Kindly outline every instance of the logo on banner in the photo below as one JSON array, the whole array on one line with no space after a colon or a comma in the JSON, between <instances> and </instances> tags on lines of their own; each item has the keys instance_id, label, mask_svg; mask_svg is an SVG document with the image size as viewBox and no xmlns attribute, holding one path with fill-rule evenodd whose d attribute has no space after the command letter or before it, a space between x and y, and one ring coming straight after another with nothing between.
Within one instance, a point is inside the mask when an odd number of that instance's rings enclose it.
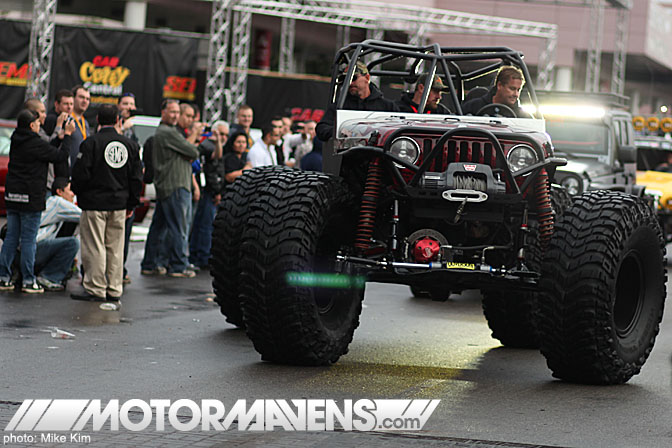
<instances>
[{"instance_id":1,"label":"logo on banner","mask_svg":"<svg viewBox=\"0 0 672 448\"><path fill-rule=\"evenodd\" d=\"M109 143L106 147L104 151L104 158L106 162L111 168L116 169L124 166L128 159L128 150L125 145L118 141L114 141Z\"/></svg>"},{"instance_id":2,"label":"logo on banner","mask_svg":"<svg viewBox=\"0 0 672 448\"><path fill-rule=\"evenodd\" d=\"M123 92L123 83L132 72L129 68L119 65L119 57L97 55L90 61L86 61L80 66L79 73L82 84L90 91L92 103L105 103L116 104L118 98Z\"/></svg>"},{"instance_id":3,"label":"logo on banner","mask_svg":"<svg viewBox=\"0 0 672 448\"><path fill-rule=\"evenodd\" d=\"M311 121L319 122L325 113L323 109L314 109L298 107L293 107L295 108L291 108L292 121L299 121L303 122L307 121Z\"/></svg>"},{"instance_id":4,"label":"logo on banner","mask_svg":"<svg viewBox=\"0 0 672 448\"><path fill-rule=\"evenodd\" d=\"M166 99L186 100L191 101L195 100L196 79L192 77L168 76L166 79L163 90L163 97Z\"/></svg>"},{"instance_id":5,"label":"logo on banner","mask_svg":"<svg viewBox=\"0 0 672 448\"><path fill-rule=\"evenodd\" d=\"M16 63L9 61L0 61L0 85L15 86L25 87L27 84L29 73L29 67L28 63L25 63L19 67Z\"/></svg>"},{"instance_id":6,"label":"logo on banner","mask_svg":"<svg viewBox=\"0 0 672 448\"><path fill-rule=\"evenodd\" d=\"M104 406L100 400L76 399L30 399L23 402L5 428L4 432L61 431L77 434L81 431L124 430L133 431L154 430L159 432L173 429L179 431L210 430L225 431L235 428L244 431L272 431L277 429L288 431L332 431L337 428L347 431L388 431L421 430L441 401L437 399L376 399L344 400L340 403L330 399L261 399L252 401L238 400L228 409L220 400L207 400L196 401L185 399L174 400L160 399L145 400L133 399L123 402L111 400ZM5 434L2 439L6 443L17 434ZM53 432L49 436L62 437ZM29 433L24 436L35 437Z\"/></svg>"}]
</instances>

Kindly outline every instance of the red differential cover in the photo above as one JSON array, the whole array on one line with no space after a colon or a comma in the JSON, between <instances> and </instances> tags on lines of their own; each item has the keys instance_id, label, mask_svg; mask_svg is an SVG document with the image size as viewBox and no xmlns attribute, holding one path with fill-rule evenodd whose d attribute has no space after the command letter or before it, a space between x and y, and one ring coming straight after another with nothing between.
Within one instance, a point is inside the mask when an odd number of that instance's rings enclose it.
<instances>
[{"instance_id":1,"label":"red differential cover","mask_svg":"<svg viewBox=\"0 0 672 448\"><path fill-rule=\"evenodd\" d=\"M429 262L435 259L439 253L440 249L440 244L436 240L429 238L424 238L419 240L418 240L414 247L413 253L414 257L417 262Z\"/></svg>"}]
</instances>

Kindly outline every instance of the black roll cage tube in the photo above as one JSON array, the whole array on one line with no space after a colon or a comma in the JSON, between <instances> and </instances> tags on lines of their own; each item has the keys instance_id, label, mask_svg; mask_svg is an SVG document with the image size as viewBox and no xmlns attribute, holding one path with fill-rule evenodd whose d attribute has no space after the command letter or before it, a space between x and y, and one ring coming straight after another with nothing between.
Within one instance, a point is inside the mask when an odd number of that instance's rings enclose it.
<instances>
[{"instance_id":1,"label":"black roll cage tube","mask_svg":"<svg viewBox=\"0 0 672 448\"><path fill-rule=\"evenodd\" d=\"M348 45L337 52L332 69L332 78L330 87L332 94L331 102L336 104L336 109L342 109L347 95L347 89L337 89L338 84L349 85L354 75L355 64L350 63L375 52L388 53L366 65L370 73L375 76L396 76L405 77L411 75L410 71L405 71L371 70L377 66L404 56L417 60L411 66L414 73L420 60L431 61L428 73L435 76L439 64L449 88L451 99L458 115L462 115L461 102L462 98L458 98L456 87L454 81L458 82L460 95L464 96L464 82L487 74L497 69L506 62L514 65L521 69L526 80L532 79L525 63L524 65L522 54L507 47L442 47L437 44L416 47L404 44L370 40ZM455 61L473 61L501 59L501 61L478 68L464 74ZM537 96L529 81L526 85L529 97L534 104L538 105ZM418 111L424 111L429 94L430 89L425 89ZM343 77L339 68L340 63L348 63L348 69ZM537 119L542 116L536 111ZM448 68L449 63L455 73Z\"/></svg>"}]
</instances>

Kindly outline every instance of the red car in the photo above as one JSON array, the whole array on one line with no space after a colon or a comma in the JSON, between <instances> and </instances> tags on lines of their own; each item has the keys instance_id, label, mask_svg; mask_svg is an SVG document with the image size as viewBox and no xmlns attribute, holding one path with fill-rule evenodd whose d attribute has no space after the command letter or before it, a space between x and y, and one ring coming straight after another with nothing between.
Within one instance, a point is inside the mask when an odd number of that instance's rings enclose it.
<instances>
[{"instance_id":1,"label":"red car","mask_svg":"<svg viewBox=\"0 0 672 448\"><path fill-rule=\"evenodd\" d=\"M4 197L5 195L5 181L8 169L11 136L16 126L16 120L10 120L0 119L0 216L6 216L5 201Z\"/></svg>"}]
</instances>

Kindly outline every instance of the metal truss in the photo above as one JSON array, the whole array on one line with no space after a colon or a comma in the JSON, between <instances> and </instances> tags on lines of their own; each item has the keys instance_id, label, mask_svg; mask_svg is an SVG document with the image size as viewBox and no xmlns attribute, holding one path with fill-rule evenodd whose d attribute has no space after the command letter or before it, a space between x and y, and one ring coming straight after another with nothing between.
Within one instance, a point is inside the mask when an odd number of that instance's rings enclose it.
<instances>
[{"instance_id":1,"label":"metal truss","mask_svg":"<svg viewBox=\"0 0 672 448\"><path fill-rule=\"evenodd\" d=\"M344 47L351 43L350 38L351 27L348 25L337 26L337 31L336 42L337 46L336 50Z\"/></svg>"},{"instance_id":2,"label":"metal truss","mask_svg":"<svg viewBox=\"0 0 672 448\"><path fill-rule=\"evenodd\" d=\"M31 33L29 47L29 59L30 73L26 93L26 98L37 97L46 105L49 92L49 83L50 79L54 37L55 19L57 0L34 0Z\"/></svg>"},{"instance_id":3,"label":"metal truss","mask_svg":"<svg viewBox=\"0 0 672 448\"><path fill-rule=\"evenodd\" d=\"M222 117L222 110L226 96L226 68L228 63L227 59L229 47L229 41L231 17L232 10L230 9L231 0L213 0L213 5L211 21L207 73L206 71L205 101L203 113L203 117L205 121L211 123L218 120Z\"/></svg>"},{"instance_id":4,"label":"metal truss","mask_svg":"<svg viewBox=\"0 0 672 448\"><path fill-rule=\"evenodd\" d=\"M590 8L590 20L589 24L590 36L590 45L587 51L586 73L585 86L585 91L590 92L599 92L599 86L601 67L601 54L604 19L604 10L602 0L592 0Z\"/></svg>"},{"instance_id":5,"label":"metal truss","mask_svg":"<svg viewBox=\"0 0 672 448\"><path fill-rule=\"evenodd\" d=\"M232 69L230 75L230 100L227 117L229 121L233 121L238 107L245 103L250 52L250 42L252 13L244 10L237 10L234 6L233 17L232 48L231 63Z\"/></svg>"},{"instance_id":6,"label":"metal truss","mask_svg":"<svg viewBox=\"0 0 672 448\"><path fill-rule=\"evenodd\" d=\"M625 75L628 37L630 13L628 9L623 8L617 11L616 30L616 46L613 57L612 69L611 92L621 95L623 95L625 90Z\"/></svg>"},{"instance_id":7,"label":"metal truss","mask_svg":"<svg viewBox=\"0 0 672 448\"><path fill-rule=\"evenodd\" d=\"M234 30L232 34L232 68L229 85L230 100L228 118L232 119L238 106L245 101L246 85L249 56L249 31L251 14L260 14L292 20L283 22L281 41L281 68L287 70L293 65L291 47L294 30L292 21L302 20L339 26L337 44L344 46L349 43L350 27L372 30L380 36L384 30L398 30L406 33L413 39L422 40L427 34L465 32L472 31L482 33L524 36L540 38L547 40L547 48L554 48L557 37L557 26L553 24L500 18L431 8L399 5L366 0L286 0L282 1L268 0L232 0L227 4L234 12ZM223 2L219 1L213 3L213 9L225 7ZM247 28L247 34L243 33L241 27Z\"/></svg>"},{"instance_id":8,"label":"metal truss","mask_svg":"<svg viewBox=\"0 0 672 448\"><path fill-rule=\"evenodd\" d=\"M555 65L555 56L557 39L546 39L545 44L542 48L539 56L537 78L536 85L537 89L550 90L553 88L554 82L553 78Z\"/></svg>"},{"instance_id":9,"label":"metal truss","mask_svg":"<svg viewBox=\"0 0 672 448\"><path fill-rule=\"evenodd\" d=\"M283 17L281 23L281 38L280 47L279 70L280 73L294 72L294 59L295 37L295 19L291 18Z\"/></svg>"}]
</instances>

